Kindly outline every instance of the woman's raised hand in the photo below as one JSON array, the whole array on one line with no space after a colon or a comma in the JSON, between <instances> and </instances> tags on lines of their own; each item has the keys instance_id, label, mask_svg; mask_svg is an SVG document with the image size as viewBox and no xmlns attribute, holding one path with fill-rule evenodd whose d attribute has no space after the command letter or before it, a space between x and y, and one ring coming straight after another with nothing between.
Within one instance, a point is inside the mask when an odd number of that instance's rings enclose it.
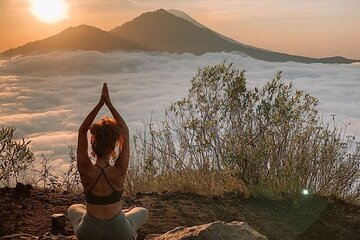
<instances>
[{"instance_id":1,"label":"woman's raised hand","mask_svg":"<svg viewBox=\"0 0 360 240\"><path fill-rule=\"evenodd\" d=\"M108 90L107 83L104 83L103 85L101 97L101 102L105 103L107 105L111 104L111 102Z\"/></svg>"}]
</instances>

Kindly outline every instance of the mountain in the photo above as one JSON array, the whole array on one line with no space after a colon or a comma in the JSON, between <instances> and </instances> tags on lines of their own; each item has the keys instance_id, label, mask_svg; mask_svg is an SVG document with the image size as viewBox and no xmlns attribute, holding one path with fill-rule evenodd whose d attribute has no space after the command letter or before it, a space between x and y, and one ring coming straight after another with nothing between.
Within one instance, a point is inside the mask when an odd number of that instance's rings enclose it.
<instances>
[{"instance_id":1,"label":"mountain","mask_svg":"<svg viewBox=\"0 0 360 240\"><path fill-rule=\"evenodd\" d=\"M154 12L148 12L141 15L133 20L111 30L110 33L127 40L143 46L145 48L155 51L163 51L179 53L188 52L196 54L202 54L208 52L219 52L228 50L228 42L214 34L208 29L197 26L190 22L182 18L176 16L162 9Z\"/></svg>"},{"instance_id":2,"label":"mountain","mask_svg":"<svg viewBox=\"0 0 360 240\"><path fill-rule=\"evenodd\" d=\"M245 54L257 59L274 62L281 62L290 61L308 63L352 63L358 61L342 57L312 58L281 53L258 48L243 44L220 34L206 27L195 20L185 13L177 10L168 10L160 9L156 11L144 13L132 20L107 32L97 28L85 25L69 28L58 34L48 38L26 44L23 46L3 52L1 56L8 57L19 55L37 54L46 52L64 50L68 51L77 50L93 50L100 51L133 50L162 51L174 53L182 53L187 52L199 55L209 52L237 52Z\"/></svg>"},{"instance_id":3,"label":"mountain","mask_svg":"<svg viewBox=\"0 0 360 240\"><path fill-rule=\"evenodd\" d=\"M184 19L200 27L210 29L198 22L190 16L187 14L181 11L173 9L168 10L166 11L176 16ZM240 44L246 46L246 45L240 43L235 40L225 36L221 34L214 31L212 31L216 34L226 40L230 42Z\"/></svg>"},{"instance_id":4,"label":"mountain","mask_svg":"<svg viewBox=\"0 0 360 240\"><path fill-rule=\"evenodd\" d=\"M176 16L184 19L190 22L195 25L203 28L208 28L197 21L187 14L181 11L174 9L169 9L171 10L166 10L167 12L172 14Z\"/></svg>"},{"instance_id":5,"label":"mountain","mask_svg":"<svg viewBox=\"0 0 360 240\"><path fill-rule=\"evenodd\" d=\"M356 61L341 57L321 58L319 59L292 55L265 50L249 46L233 41L229 41L213 31L203 26L199 26L192 21L183 17L177 17L181 14L174 15L165 10L161 9L154 12L148 12L141 15L133 20L111 30L110 32L117 36L140 45L148 49L159 51L165 51L178 53L189 52L196 54L203 54L209 52L226 52L237 51L248 55L257 59L274 62L280 62L291 61L307 63L351 63Z\"/></svg>"},{"instance_id":6,"label":"mountain","mask_svg":"<svg viewBox=\"0 0 360 240\"><path fill-rule=\"evenodd\" d=\"M133 50L142 49L138 45L115 36L112 34L92 26L85 25L81 25L76 27L70 27L63 31L55 35L42 40L30 42L22 46L5 51L1 55L5 57L9 57L19 55L32 55L56 51L92 50L105 52L108 51L112 51L116 49Z\"/></svg>"}]
</instances>

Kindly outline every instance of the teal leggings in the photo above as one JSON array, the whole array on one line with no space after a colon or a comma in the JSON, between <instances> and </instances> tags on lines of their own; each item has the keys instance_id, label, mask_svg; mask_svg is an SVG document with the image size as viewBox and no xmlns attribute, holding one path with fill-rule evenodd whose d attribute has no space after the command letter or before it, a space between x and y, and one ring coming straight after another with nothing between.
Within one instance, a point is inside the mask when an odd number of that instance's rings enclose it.
<instances>
[{"instance_id":1,"label":"teal leggings","mask_svg":"<svg viewBox=\"0 0 360 240\"><path fill-rule=\"evenodd\" d=\"M136 232L140 226L147 222L148 215L148 211L144 208L140 207L136 207L125 213L122 211L116 216L114 218L107 220L101 220L96 218L92 216L86 212L86 207L81 204L76 204L71 206L68 210L68 216L73 226L76 237L80 240L110 240L114 239L119 240L125 240L136 239Z\"/></svg>"}]
</instances>

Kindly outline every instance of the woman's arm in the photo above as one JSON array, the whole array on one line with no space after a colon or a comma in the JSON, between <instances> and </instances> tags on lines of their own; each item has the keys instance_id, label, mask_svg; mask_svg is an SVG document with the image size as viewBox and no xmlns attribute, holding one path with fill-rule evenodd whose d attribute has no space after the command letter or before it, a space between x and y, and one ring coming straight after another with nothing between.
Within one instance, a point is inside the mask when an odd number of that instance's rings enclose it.
<instances>
[{"instance_id":1,"label":"woman's arm","mask_svg":"<svg viewBox=\"0 0 360 240\"><path fill-rule=\"evenodd\" d=\"M108 84L104 83L103 91L104 101L105 103L108 107L118 125L120 126L121 130L121 135L123 142L122 149L120 149L118 158L116 159L115 163L115 167L119 167L122 173L125 175L128 167L129 159L129 130L127 125L121 116L112 104L110 98L108 91L107 85Z\"/></svg>"},{"instance_id":2,"label":"woman's arm","mask_svg":"<svg viewBox=\"0 0 360 240\"><path fill-rule=\"evenodd\" d=\"M88 144L87 133L89 128L93 122L96 116L104 104L103 97L101 97L99 102L94 108L88 115L83 122L80 127L78 133L77 155L77 163L79 171L92 165L91 161L88 155Z\"/></svg>"}]
</instances>

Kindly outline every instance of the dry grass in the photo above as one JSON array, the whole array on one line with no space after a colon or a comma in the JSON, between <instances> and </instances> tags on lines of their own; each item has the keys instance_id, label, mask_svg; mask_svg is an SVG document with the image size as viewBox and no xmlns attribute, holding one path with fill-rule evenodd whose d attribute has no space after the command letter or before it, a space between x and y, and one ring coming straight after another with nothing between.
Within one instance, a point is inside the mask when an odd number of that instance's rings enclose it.
<instances>
[{"instance_id":1,"label":"dry grass","mask_svg":"<svg viewBox=\"0 0 360 240\"><path fill-rule=\"evenodd\" d=\"M238 194L245 197L249 197L249 193L244 184L238 179L230 175L215 171L201 172L203 171L189 169L177 172L162 173L157 175L152 175L148 174L144 175L139 174L139 170L129 169L127 175L125 190L127 194L132 195L138 192L156 192L160 193L165 192L182 192L186 193L189 192L201 195L222 195L229 192Z\"/></svg>"}]
</instances>

